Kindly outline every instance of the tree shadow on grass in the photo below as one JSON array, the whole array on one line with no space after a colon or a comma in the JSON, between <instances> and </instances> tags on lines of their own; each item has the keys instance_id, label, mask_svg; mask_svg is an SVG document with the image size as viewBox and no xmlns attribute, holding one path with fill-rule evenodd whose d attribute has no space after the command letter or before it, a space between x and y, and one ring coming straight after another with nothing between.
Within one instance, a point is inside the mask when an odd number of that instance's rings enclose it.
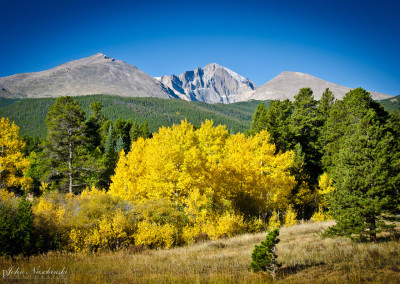
<instances>
[{"instance_id":1,"label":"tree shadow on grass","mask_svg":"<svg viewBox=\"0 0 400 284\"><path fill-rule=\"evenodd\" d=\"M400 232L396 231L392 231L388 234L382 235L377 238L377 242L380 243L392 241L399 241L400 239Z\"/></svg>"},{"instance_id":2,"label":"tree shadow on grass","mask_svg":"<svg viewBox=\"0 0 400 284\"><path fill-rule=\"evenodd\" d=\"M313 262L309 264L297 264L289 266L284 266L278 270L277 276L280 278L284 278L290 275L296 274L297 273L308 268L314 267L321 266L325 264L324 262Z\"/></svg>"}]
</instances>

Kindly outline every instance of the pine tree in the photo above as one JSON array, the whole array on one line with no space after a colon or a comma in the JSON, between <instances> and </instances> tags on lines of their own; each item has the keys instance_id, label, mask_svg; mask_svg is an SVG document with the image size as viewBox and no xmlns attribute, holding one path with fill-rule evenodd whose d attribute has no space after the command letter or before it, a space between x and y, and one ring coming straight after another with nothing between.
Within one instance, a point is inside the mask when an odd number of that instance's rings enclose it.
<instances>
[{"instance_id":1,"label":"pine tree","mask_svg":"<svg viewBox=\"0 0 400 284\"><path fill-rule=\"evenodd\" d=\"M138 124L136 120L135 120L133 124L132 125L130 132L130 137L132 141L132 143L137 141L141 136L141 132Z\"/></svg>"},{"instance_id":2,"label":"pine tree","mask_svg":"<svg viewBox=\"0 0 400 284\"><path fill-rule=\"evenodd\" d=\"M329 170L330 167L335 167L335 161L337 161L336 157L343 144L343 141L354 132L354 125L358 123L371 109L375 111L378 120L382 123L386 121L388 117L388 115L380 104L372 100L371 95L362 88L356 88L346 94L342 101L335 101L331 108L324 128L321 137L320 142L323 147L323 151L324 155L322 159L322 164L325 170Z\"/></svg>"},{"instance_id":3,"label":"pine tree","mask_svg":"<svg viewBox=\"0 0 400 284\"><path fill-rule=\"evenodd\" d=\"M51 176L55 176L61 182L67 179L69 193L73 193L73 187L78 186L73 182L78 176L82 174L81 170L84 163L88 164L88 159L82 159L82 156L86 155L86 150L83 142L85 141L85 126L84 122L85 118L85 114L80 105L70 97L62 97L57 99L54 105L50 108L46 118L47 132L47 141L46 150L52 163L51 168L52 173Z\"/></svg>"},{"instance_id":4,"label":"pine tree","mask_svg":"<svg viewBox=\"0 0 400 284\"><path fill-rule=\"evenodd\" d=\"M108 133L106 139L104 149L104 153L107 154L112 154L112 153L114 150L114 132L112 124L110 124L108 129Z\"/></svg>"},{"instance_id":5,"label":"pine tree","mask_svg":"<svg viewBox=\"0 0 400 284\"><path fill-rule=\"evenodd\" d=\"M262 130L266 129L266 117L267 109L264 103L260 103L257 107L253 115L251 124L250 133L251 134L253 135L258 133Z\"/></svg>"},{"instance_id":6,"label":"pine tree","mask_svg":"<svg viewBox=\"0 0 400 284\"><path fill-rule=\"evenodd\" d=\"M290 119L293 112L293 104L287 99L283 101L276 100L271 102L268 107L266 115L266 128L270 135L271 142L276 145L276 154L280 151L284 152L288 150L292 149L293 143L293 135L289 126Z\"/></svg>"},{"instance_id":7,"label":"pine tree","mask_svg":"<svg viewBox=\"0 0 400 284\"><path fill-rule=\"evenodd\" d=\"M295 144L299 143L305 156L303 167L307 177L307 182L310 184L316 184L318 176L322 174L321 167L321 160L322 154L319 148L318 140L321 123L321 119L318 114L317 105L317 101L314 99L312 90L309 88L301 88L299 94L295 96L295 100L293 104L294 108L294 111L291 117L290 125L290 129L293 134Z\"/></svg>"},{"instance_id":8,"label":"pine tree","mask_svg":"<svg viewBox=\"0 0 400 284\"><path fill-rule=\"evenodd\" d=\"M141 124L140 124L139 128L140 132L140 136L146 139L146 138L150 138L151 137L151 133L149 131L148 121L146 120Z\"/></svg>"},{"instance_id":9,"label":"pine tree","mask_svg":"<svg viewBox=\"0 0 400 284\"><path fill-rule=\"evenodd\" d=\"M102 161L102 171L100 174L99 183L99 187L102 188L108 188L111 182L111 177L114 173L114 171L118 157L118 152L115 151L114 142L114 131L112 123L107 123L107 125L109 125L108 129L108 133L105 140L104 153L104 155Z\"/></svg>"},{"instance_id":10,"label":"pine tree","mask_svg":"<svg viewBox=\"0 0 400 284\"><path fill-rule=\"evenodd\" d=\"M92 151L101 145L101 135L100 130L102 125L105 121L106 120L105 116L101 113L102 108L102 104L99 102L92 102L90 105L91 114L90 118L86 122L86 131L85 129L87 140L88 148Z\"/></svg>"},{"instance_id":11,"label":"pine tree","mask_svg":"<svg viewBox=\"0 0 400 284\"><path fill-rule=\"evenodd\" d=\"M399 204L398 196L400 185L400 165L398 159L398 153L393 152L398 145L398 141L394 141L394 135L389 128L381 123L378 114L371 108L366 115L355 125L353 133L342 140L343 145L336 156L336 166L331 169L335 189L330 200L331 206L330 211L337 223L327 231L328 235L337 234L359 239L368 239L375 242L377 233L388 228L382 220L382 214L391 212L397 208Z\"/></svg>"},{"instance_id":12,"label":"pine tree","mask_svg":"<svg viewBox=\"0 0 400 284\"><path fill-rule=\"evenodd\" d=\"M330 90L329 88L326 88L322 95L322 96L318 103L318 109L319 113L322 117L325 122L326 120L329 115L329 111L333 104L335 100L335 98L333 94Z\"/></svg>"},{"instance_id":13,"label":"pine tree","mask_svg":"<svg viewBox=\"0 0 400 284\"><path fill-rule=\"evenodd\" d=\"M122 135L120 135L117 139L115 144L115 148L114 149L116 153L118 153L122 150L125 149L125 145L124 141L122 137Z\"/></svg>"},{"instance_id":14,"label":"pine tree","mask_svg":"<svg viewBox=\"0 0 400 284\"><path fill-rule=\"evenodd\" d=\"M250 266L254 272L269 272L274 279L279 268L282 264L278 262L277 263L276 246L280 240L278 239L279 233L279 229L274 229L268 233L265 240L261 242L261 245L256 245L252 253L252 261Z\"/></svg>"},{"instance_id":15,"label":"pine tree","mask_svg":"<svg viewBox=\"0 0 400 284\"><path fill-rule=\"evenodd\" d=\"M118 140L120 136L123 141L123 148L125 151L126 153L129 149L131 144L130 131L132 126L132 122L130 120L126 121L121 119L117 119L114 126L115 132L115 137L117 137L117 141Z\"/></svg>"}]
</instances>

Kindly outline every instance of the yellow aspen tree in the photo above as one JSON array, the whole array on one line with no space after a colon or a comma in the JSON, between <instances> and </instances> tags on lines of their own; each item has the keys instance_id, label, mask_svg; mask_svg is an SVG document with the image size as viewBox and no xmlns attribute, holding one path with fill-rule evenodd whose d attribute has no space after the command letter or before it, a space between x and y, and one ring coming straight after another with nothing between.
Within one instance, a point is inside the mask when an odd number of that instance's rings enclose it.
<instances>
[{"instance_id":1,"label":"yellow aspen tree","mask_svg":"<svg viewBox=\"0 0 400 284\"><path fill-rule=\"evenodd\" d=\"M284 223L285 227L290 227L297 224L297 215L292 206L291 204L287 209L285 214L285 218Z\"/></svg>"},{"instance_id":2,"label":"yellow aspen tree","mask_svg":"<svg viewBox=\"0 0 400 284\"><path fill-rule=\"evenodd\" d=\"M281 225L279 214L280 213L275 210L274 210L272 215L269 220L268 225L268 230L272 230L276 228L279 228Z\"/></svg>"},{"instance_id":3,"label":"yellow aspen tree","mask_svg":"<svg viewBox=\"0 0 400 284\"><path fill-rule=\"evenodd\" d=\"M257 167L257 171L260 175L260 179L263 190L262 194L265 196L263 206L266 206L271 209L278 210L285 210L289 205L289 199L292 190L296 184L294 176L290 175L290 169L293 164L294 158L294 151L280 152L275 155L275 145L270 142L270 135L265 129L251 138L252 142L252 150L255 162Z\"/></svg>"},{"instance_id":4,"label":"yellow aspen tree","mask_svg":"<svg viewBox=\"0 0 400 284\"><path fill-rule=\"evenodd\" d=\"M334 191L334 187L332 185L333 181L329 178L328 174L325 172L319 177L318 190L317 188L318 201L318 205L323 207L324 208L328 208L329 206L327 196Z\"/></svg>"},{"instance_id":5,"label":"yellow aspen tree","mask_svg":"<svg viewBox=\"0 0 400 284\"><path fill-rule=\"evenodd\" d=\"M24 176L30 165L29 159L23 157L22 150L25 146L25 144L19 137L19 127L14 122L10 123L9 118L0 118L0 188L21 187L26 190L30 188L33 179Z\"/></svg>"},{"instance_id":6,"label":"yellow aspen tree","mask_svg":"<svg viewBox=\"0 0 400 284\"><path fill-rule=\"evenodd\" d=\"M163 127L150 139L145 140L141 139L132 144L131 151L127 154L121 153L109 192L131 202L144 202L149 199L157 200L165 197L175 204L183 207L189 215L194 216L201 212L193 213L194 208L203 211L206 204L211 202L213 210L217 207L220 215L227 208L225 204L232 203L228 207L236 211L249 215L256 215L262 211L283 210L288 206L290 193L295 183L294 177L290 175L290 167L293 163L294 155L292 151L275 154L275 146L269 142L269 135L267 131L263 131L253 137L247 138L242 134L230 135L224 126L214 126L212 121L205 121L197 131L193 126L186 121L172 127Z\"/></svg>"},{"instance_id":7,"label":"yellow aspen tree","mask_svg":"<svg viewBox=\"0 0 400 284\"><path fill-rule=\"evenodd\" d=\"M265 130L252 137L247 138L242 134L238 134L230 136L225 145L224 157L221 167L221 174L225 176L224 182L223 186L228 198L232 198L238 207L240 207L242 212L250 214L258 214L265 211L284 209L289 205L289 199L291 191L295 185L295 179L290 174L289 170L293 162L294 155L292 151L275 154L275 146L269 142L269 133Z\"/></svg>"}]
</instances>

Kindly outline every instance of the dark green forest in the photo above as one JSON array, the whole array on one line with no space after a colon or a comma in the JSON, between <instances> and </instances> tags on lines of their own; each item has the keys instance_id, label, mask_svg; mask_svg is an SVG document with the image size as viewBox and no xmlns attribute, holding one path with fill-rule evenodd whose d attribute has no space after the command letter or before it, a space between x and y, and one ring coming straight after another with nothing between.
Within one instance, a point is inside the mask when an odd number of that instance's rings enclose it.
<instances>
[{"instance_id":1,"label":"dark green forest","mask_svg":"<svg viewBox=\"0 0 400 284\"><path fill-rule=\"evenodd\" d=\"M232 133L243 132L250 127L251 118L256 107L261 101L252 101L229 104L209 104L201 102L191 102L174 99L142 98L127 98L115 96L99 95L89 95L74 98L82 107L87 115L89 112L89 107L92 102L97 101L103 105L102 113L114 122L118 119L137 121L138 123L142 123L147 120L149 125L149 132L156 132L160 126L170 126L179 122L186 117L193 125L198 125L206 119L211 119L217 124L225 125ZM4 117L8 117L20 127L20 134L41 138L45 138L46 134L46 130L45 119L50 106L55 103L56 98L24 99L25 100L15 99L0 98L0 116ZM390 112L397 110L400 111L400 95L393 98L380 101L386 110ZM268 106L268 100L264 103Z\"/></svg>"},{"instance_id":2,"label":"dark green forest","mask_svg":"<svg viewBox=\"0 0 400 284\"><path fill-rule=\"evenodd\" d=\"M114 122L119 118L125 120L137 121L140 124L147 120L149 125L149 132L155 132L162 126L171 126L178 123L185 118L194 125L198 125L206 119L211 119L217 124L225 125L232 133L243 132L250 127L251 120L254 110L260 101L241 102L228 105L224 104L209 104L201 102L190 102L182 100L172 99L144 98L127 98L114 96L97 95L73 97L80 104L87 115L90 113L89 108L90 104L95 101L100 102L103 106L102 113L112 121ZM19 126L21 135L35 136L41 138L45 138L46 134L46 129L45 120L50 106L54 104L56 100L55 98L42 98L38 99L25 99L21 101L13 99L0 99L0 117L7 117Z\"/></svg>"}]
</instances>

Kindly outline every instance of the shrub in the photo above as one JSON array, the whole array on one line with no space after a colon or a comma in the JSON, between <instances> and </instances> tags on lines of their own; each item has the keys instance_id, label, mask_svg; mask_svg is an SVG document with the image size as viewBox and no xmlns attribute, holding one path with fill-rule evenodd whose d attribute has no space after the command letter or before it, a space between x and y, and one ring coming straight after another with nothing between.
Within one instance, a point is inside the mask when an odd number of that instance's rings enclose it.
<instances>
[{"instance_id":1,"label":"shrub","mask_svg":"<svg viewBox=\"0 0 400 284\"><path fill-rule=\"evenodd\" d=\"M250 233L257 233L263 231L264 231L267 229L267 225L261 218L257 218L255 217L246 223L247 227L247 232Z\"/></svg>"},{"instance_id":2,"label":"shrub","mask_svg":"<svg viewBox=\"0 0 400 284\"><path fill-rule=\"evenodd\" d=\"M321 206L320 206L318 211L316 212L312 215L311 220L315 222L321 222L326 221L331 219L331 218L328 214L324 213L324 212Z\"/></svg>"},{"instance_id":3,"label":"shrub","mask_svg":"<svg viewBox=\"0 0 400 284\"><path fill-rule=\"evenodd\" d=\"M33 224L34 216L32 212L32 205L25 197L21 197L18 201L14 199L7 199L5 198L0 200L0 254L9 255L16 255L21 254L28 255L36 252L34 238L34 229ZM2 199L5 195L3 193Z\"/></svg>"},{"instance_id":4,"label":"shrub","mask_svg":"<svg viewBox=\"0 0 400 284\"><path fill-rule=\"evenodd\" d=\"M163 248L167 249L171 248L174 244L176 239L177 229L173 225L169 224L159 225L161 224L151 223L147 221L143 221L138 224L138 228L137 232L134 236L136 245L142 245L146 246L150 248Z\"/></svg>"}]
</instances>

